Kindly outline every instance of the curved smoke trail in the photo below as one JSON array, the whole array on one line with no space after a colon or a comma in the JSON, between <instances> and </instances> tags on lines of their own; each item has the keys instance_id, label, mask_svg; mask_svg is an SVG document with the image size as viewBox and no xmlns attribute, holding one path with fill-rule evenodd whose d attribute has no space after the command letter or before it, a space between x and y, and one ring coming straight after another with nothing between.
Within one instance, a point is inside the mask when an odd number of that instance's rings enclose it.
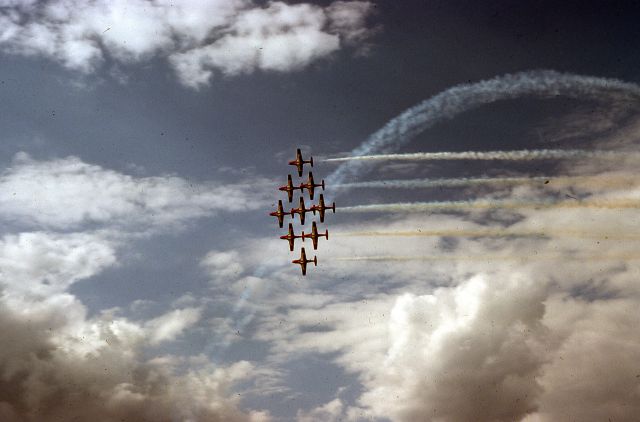
<instances>
[{"instance_id":1,"label":"curved smoke trail","mask_svg":"<svg viewBox=\"0 0 640 422\"><path fill-rule=\"evenodd\" d=\"M512 99L528 95L540 97L563 96L574 98L638 101L640 97L640 86L632 83L627 83L617 80L569 74L546 70L510 74L475 83L457 85L440 93L405 111L369 137L362 145L352 151L351 156L359 156L394 152L421 132L440 122L482 105L501 100ZM327 179L328 184L339 184L348 178L359 175L364 167L364 162L348 162L339 166Z\"/></svg>"}]
</instances>

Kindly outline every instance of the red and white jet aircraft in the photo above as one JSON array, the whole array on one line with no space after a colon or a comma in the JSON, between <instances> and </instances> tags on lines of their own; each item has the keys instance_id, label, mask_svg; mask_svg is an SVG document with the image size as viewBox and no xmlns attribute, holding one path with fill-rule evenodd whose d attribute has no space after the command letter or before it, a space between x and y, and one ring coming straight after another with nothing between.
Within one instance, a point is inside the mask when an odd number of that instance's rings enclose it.
<instances>
[{"instance_id":1,"label":"red and white jet aircraft","mask_svg":"<svg viewBox=\"0 0 640 422\"><path fill-rule=\"evenodd\" d=\"M303 160L301 152L301 151L298 147L296 154L296 160L291 161L287 164L291 165L296 166L298 173L299 177L302 177L303 169L303 165L308 163L309 164L313 167L313 156L312 158L311 156L309 160Z\"/></svg>"},{"instance_id":2,"label":"red and white jet aircraft","mask_svg":"<svg viewBox=\"0 0 640 422\"><path fill-rule=\"evenodd\" d=\"M297 208L293 208L289 211L293 219L294 215L295 214L299 214L301 224L304 225L305 223L305 214L308 212L313 212L315 215L315 211L312 210L305 207L304 200L301 196L299 202L299 207Z\"/></svg>"},{"instance_id":3,"label":"red and white jet aircraft","mask_svg":"<svg viewBox=\"0 0 640 422\"><path fill-rule=\"evenodd\" d=\"M290 204L291 203L293 198L293 191L295 190L299 190L303 191L302 183L299 187L297 187L293 186L292 177L289 173L288 177L288 181L287 184L279 187L278 190L287 192L288 196L288 200Z\"/></svg>"},{"instance_id":4,"label":"red and white jet aircraft","mask_svg":"<svg viewBox=\"0 0 640 422\"><path fill-rule=\"evenodd\" d=\"M316 265L317 267L317 258L315 255L313 259L307 259L306 256L305 249L303 246L301 249L301 254L300 259L293 260L292 263L301 265L302 275L305 276L306 272L307 264L313 262L315 267Z\"/></svg>"},{"instance_id":5,"label":"red and white jet aircraft","mask_svg":"<svg viewBox=\"0 0 640 422\"><path fill-rule=\"evenodd\" d=\"M330 206L326 206L324 200L323 194L320 194L319 201L319 205L314 205L309 208L310 210L314 211L314 215L316 210L317 211L319 212L320 220L321 223L324 222L325 211L329 209L333 211L334 214L335 212L335 202Z\"/></svg>"},{"instance_id":6,"label":"red and white jet aircraft","mask_svg":"<svg viewBox=\"0 0 640 422\"><path fill-rule=\"evenodd\" d=\"M315 187L322 187L322 190L326 189L325 188L325 183L323 179L320 184L315 184L312 172L309 172L308 179L307 183L301 183L299 188L302 192L304 190L302 189L307 189L309 193L310 199L313 200L314 196L314 191Z\"/></svg>"},{"instance_id":7,"label":"red and white jet aircraft","mask_svg":"<svg viewBox=\"0 0 640 422\"><path fill-rule=\"evenodd\" d=\"M283 209L282 201L278 199L278 204L277 211L276 211L269 213L270 216L274 216L278 218L279 227L282 228L283 226L283 221L284 215L290 214L284 212Z\"/></svg>"},{"instance_id":8,"label":"red and white jet aircraft","mask_svg":"<svg viewBox=\"0 0 640 422\"><path fill-rule=\"evenodd\" d=\"M290 223L289 222L289 227L287 235L280 236L280 239L287 240L288 240L290 249L290 251L294 251L294 247L295 239L297 238L301 238L304 242L304 238L300 235L295 235L292 224Z\"/></svg>"},{"instance_id":9,"label":"red and white jet aircraft","mask_svg":"<svg viewBox=\"0 0 640 422\"><path fill-rule=\"evenodd\" d=\"M326 240L328 240L328 229L327 231L326 229L324 234L319 234L317 228L317 227L315 220L312 224L312 232L309 234L305 234L303 230L302 235L302 239L311 238L313 243L313 247L315 251L317 249L318 239L320 237L325 237Z\"/></svg>"}]
</instances>

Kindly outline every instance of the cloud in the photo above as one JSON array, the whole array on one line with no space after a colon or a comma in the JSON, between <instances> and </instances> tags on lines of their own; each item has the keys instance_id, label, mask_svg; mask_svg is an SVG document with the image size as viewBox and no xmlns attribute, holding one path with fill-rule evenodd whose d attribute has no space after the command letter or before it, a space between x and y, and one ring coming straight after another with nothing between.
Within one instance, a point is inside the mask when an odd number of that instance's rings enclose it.
<instances>
[{"instance_id":1,"label":"cloud","mask_svg":"<svg viewBox=\"0 0 640 422\"><path fill-rule=\"evenodd\" d=\"M86 233L59 234L42 232L24 232L13 235L5 235L0 241L0 285L8 292L42 298L52 294L63 293L76 281L87 278L116 263L115 249L112 243L99 235Z\"/></svg>"},{"instance_id":2,"label":"cloud","mask_svg":"<svg viewBox=\"0 0 640 422\"><path fill-rule=\"evenodd\" d=\"M172 340L190 326L193 326L200 318L200 309L196 308L185 308L181 309L177 309L166 314L146 322L145 326L149 332L148 341L152 344L157 344L164 341Z\"/></svg>"},{"instance_id":3,"label":"cloud","mask_svg":"<svg viewBox=\"0 0 640 422\"><path fill-rule=\"evenodd\" d=\"M161 227L169 228L195 218L210 216L217 212L240 211L264 206L264 193L257 190L254 184L216 185L209 183L191 183L177 176L165 176L137 178L82 161L76 157L38 161L23 153L18 153L11 167L0 174L0 216L7 220L26 226L68 230L82 228L88 225L107 225L125 227L135 232Z\"/></svg>"},{"instance_id":4,"label":"cloud","mask_svg":"<svg viewBox=\"0 0 640 422\"><path fill-rule=\"evenodd\" d=\"M372 9L372 3L364 1L337 1L324 8L307 3L291 5L273 0L262 7L249 0L182 1L173 3L167 0L127 0L78 2L73 0L59 0L45 3L33 2L8 2L0 13L0 47L11 53L25 55L41 55L57 61L69 68L87 73L94 71L109 59L125 64L146 61L153 57L162 57L168 60L182 84L195 88L208 84L215 71L230 76L260 70L284 72L298 70L347 46L365 45L371 33L365 22Z\"/></svg>"},{"instance_id":5,"label":"cloud","mask_svg":"<svg viewBox=\"0 0 640 422\"><path fill-rule=\"evenodd\" d=\"M31 312L27 315L21 315L4 308L0 312L0 324L3 334L3 347L0 353L0 395L3 399L0 414L5 421L82 420L118 421L123 419L140 421L175 420L203 420L258 421L267 419L264 413L244 413L237 409L238 401L230 393L233 384L248 377L252 368L248 362L239 362L226 367L202 365L180 374L174 367L181 362L168 358L144 359L137 341L137 333L134 326L123 332L117 321L89 320L83 322L92 329L80 337L70 338L64 335L70 324L78 326L78 321L68 320L65 316L68 310L50 307L44 312ZM87 341L96 343L89 352L82 353L78 343ZM76 302L70 302L71 306L81 306Z\"/></svg>"},{"instance_id":6,"label":"cloud","mask_svg":"<svg viewBox=\"0 0 640 422\"><path fill-rule=\"evenodd\" d=\"M214 279L221 279L236 278L245 270L241 263L238 251L211 251L202 259L201 264Z\"/></svg>"},{"instance_id":7,"label":"cloud","mask_svg":"<svg viewBox=\"0 0 640 422\"><path fill-rule=\"evenodd\" d=\"M344 419L342 419L344 405L340 399L335 399L308 412L298 411L297 416L297 422L311 422L318 421L337 422Z\"/></svg>"},{"instance_id":8,"label":"cloud","mask_svg":"<svg viewBox=\"0 0 640 422\"><path fill-rule=\"evenodd\" d=\"M47 420L153 421L164 420L207 421L221 420L238 421L267 421L269 416L266 412L240 411L239 395L233 393L236 384L253 378L254 368L249 362L239 361L224 365L213 365L205 358L162 354L157 346L175 339L200 319L200 309L193 307L175 309L148 321L133 321L119 315L119 309L103 311L89 317L86 307L67 290L72 284L96 275L106 268L117 264L114 245L97 234L75 233L25 232L15 235L5 235L0 242L0 329L3 346L0 351L0 417L3 421L20 422Z\"/></svg>"}]
</instances>

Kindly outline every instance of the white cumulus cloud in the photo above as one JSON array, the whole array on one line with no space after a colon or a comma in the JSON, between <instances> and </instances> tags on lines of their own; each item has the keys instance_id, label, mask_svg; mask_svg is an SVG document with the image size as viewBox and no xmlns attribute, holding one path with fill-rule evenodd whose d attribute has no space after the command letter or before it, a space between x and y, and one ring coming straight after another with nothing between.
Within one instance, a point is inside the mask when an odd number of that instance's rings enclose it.
<instances>
[{"instance_id":1,"label":"white cumulus cloud","mask_svg":"<svg viewBox=\"0 0 640 422\"><path fill-rule=\"evenodd\" d=\"M250 0L171 1L167 0L95 0L89 1L55 0L48 2L6 2L0 10L0 47L7 52L24 55L40 55L54 59L65 66L85 73L94 71L109 58L121 63L137 63L156 57L166 58L183 84L195 88L207 84L215 72L230 75L252 72L256 70L288 71L297 70L346 46L364 46L371 33L365 20L372 10L372 3L365 1L337 1L324 8L309 3L289 4L275 0L261 6Z\"/></svg>"},{"instance_id":2,"label":"white cumulus cloud","mask_svg":"<svg viewBox=\"0 0 640 422\"><path fill-rule=\"evenodd\" d=\"M186 180L176 176L163 176L138 178L84 162L76 157L38 161L23 153L19 153L11 166L0 173L0 217L25 225L57 229L71 229L90 224L125 226L135 231L145 230L151 227L168 226L185 222L191 219L212 215L220 211L239 211L265 205L261 201L264 195L250 185L222 185L190 183Z\"/></svg>"}]
</instances>

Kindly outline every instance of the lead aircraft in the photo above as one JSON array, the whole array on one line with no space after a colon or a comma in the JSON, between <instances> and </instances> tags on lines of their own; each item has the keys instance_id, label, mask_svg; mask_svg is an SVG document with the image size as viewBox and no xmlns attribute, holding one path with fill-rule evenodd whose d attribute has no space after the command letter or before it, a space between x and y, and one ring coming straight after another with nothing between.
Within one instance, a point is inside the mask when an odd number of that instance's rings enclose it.
<instances>
[{"instance_id":1,"label":"lead aircraft","mask_svg":"<svg viewBox=\"0 0 640 422\"><path fill-rule=\"evenodd\" d=\"M303 171L303 165L308 163L312 168L313 166L313 156L312 158L311 156L309 160L303 160L301 152L301 149L298 148L296 152L296 159L287 163L290 165L296 166L298 173L299 177L302 177Z\"/></svg>"}]
</instances>

